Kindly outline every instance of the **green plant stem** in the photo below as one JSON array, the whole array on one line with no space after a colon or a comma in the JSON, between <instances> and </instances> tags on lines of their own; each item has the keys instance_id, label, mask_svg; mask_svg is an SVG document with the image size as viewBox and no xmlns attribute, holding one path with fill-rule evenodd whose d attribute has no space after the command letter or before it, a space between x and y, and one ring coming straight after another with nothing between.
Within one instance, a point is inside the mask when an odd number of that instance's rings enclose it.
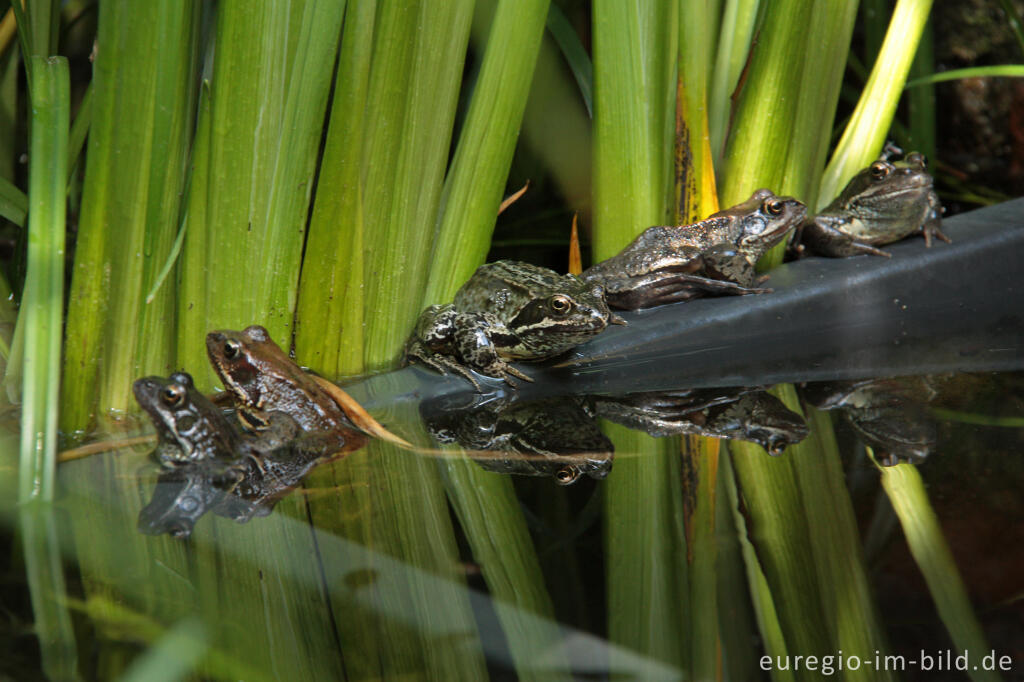
<instances>
[{"instance_id":1,"label":"green plant stem","mask_svg":"<svg viewBox=\"0 0 1024 682\"><path fill-rule=\"evenodd\" d=\"M855 174L878 157L891 123L932 4L931 0L899 0L893 13L887 34L865 88L822 178L816 205L808 208L817 211L829 203Z\"/></svg>"},{"instance_id":2,"label":"green plant stem","mask_svg":"<svg viewBox=\"0 0 1024 682\"><path fill-rule=\"evenodd\" d=\"M519 131L548 12L549 0L499 0L488 36L482 65L442 197L438 233L433 252L433 260L423 305L449 301L458 289L485 260Z\"/></svg>"},{"instance_id":3,"label":"green plant stem","mask_svg":"<svg viewBox=\"0 0 1024 682\"><path fill-rule=\"evenodd\" d=\"M355 375L364 371L364 291L363 144L367 98L377 4L375 0L348 0L329 125L303 265L297 312L296 349L305 364L328 376Z\"/></svg>"},{"instance_id":4,"label":"green plant stem","mask_svg":"<svg viewBox=\"0 0 1024 682\"><path fill-rule=\"evenodd\" d=\"M990 651L975 615L955 562L943 536L939 522L929 501L920 474L912 464L903 463L888 467L880 467L882 485L900 521L912 555L923 575L941 618L949 633L957 652L968 651L971 661L977 662ZM1000 679L999 674L976 667L967 671L974 682L993 682Z\"/></svg>"},{"instance_id":5,"label":"green plant stem","mask_svg":"<svg viewBox=\"0 0 1024 682\"><path fill-rule=\"evenodd\" d=\"M473 9L471 0L457 0L439 5L419 0L402 0L383 4L377 18L377 36L387 36L375 41L369 90L364 152L364 219L373 229L363 242L366 261L365 360L369 370L394 366L421 308L422 298L414 294L425 289L440 200Z\"/></svg>"},{"instance_id":6,"label":"green plant stem","mask_svg":"<svg viewBox=\"0 0 1024 682\"><path fill-rule=\"evenodd\" d=\"M659 3L643 6L611 0L597 0L593 6L595 100L594 105L594 216L593 257L595 261L611 257L649 225L663 224L671 218L674 188L672 169L672 143L675 127L678 21L675 3Z\"/></svg>"},{"instance_id":7,"label":"green plant stem","mask_svg":"<svg viewBox=\"0 0 1024 682\"><path fill-rule=\"evenodd\" d=\"M23 355L22 412L19 481L20 523L29 589L44 670L50 679L76 679L77 660L74 633L65 605L66 591L52 503L55 485L58 401L63 303L66 170L70 99L68 62L62 57L30 57L33 77L30 93L32 108L29 180L28 267L18 324L27 353Z\"/></svg>"},{"instance_id":8,"label":"green plant stem","mask_svg":"<svg viewBox=\"0 0 1024 682\"><path fill-rule=\"evenodd\" d=\"M785 194L783 184L790 147L797 142L793 131L801 96L793 96L791 89L794 74L803 73L807 27L811 21L813 4L798 0L782 0L767 5L759 36L742 84L724 156L725 166L718 169L723 174L720 186L720 201L723 206L730 206L744 200L758 187L767 187Z\"/></svg>"},{"instance_id":9,"label":"green plant stem","mask_svg":"<svg viewBox=\"0 0 1024 682\"><path fill-rule=\"evenodd\" d=\"M101 4L90 112L86 170L68 312L61 426L69 432L84 428L97 411L124 411L133 406L130 383L142 373L170 372L174 350L174 289L165 286L148 306L144 299L170 254L180 218L180 196L184 185L187 146L193 120L198 4L171 0L147 3L111 2ZM75 134L85 134L80 125Z\"/></svg>"},{"instance_id":10,"label":"green plant stem","mask_svg":"<svg viewBox=\"0 0 1024 682\"><path fill-rule=\"evenodd\" d=\"M56 460L58 402L62 332L65 216L66 206L64 201L69 117L69 79L67 62L62 58L46 59L33 56L31 68L37 73L30 93L33 115L31 124L27 272L18 325L27 352L23 354L21 440L19 501L23 503L33 500L51 501L53 497Z\"/></svg>"},{"instance_id":11,"label":"green plant stem","mask_svg":"<svg viewBox=\"0 0 1024 682\"><path fill-rule=\"evenodd\" d=\"M1024 77L1024 64L1009 64L1005 65L974 67L948 70L913 79L906 82L905 88L913 88L929 84L969 78L988 77Z\"/></svg>"},{"instance_id":12,"label":"green plant stem","mask_svg":"<svg viewBox=\"0 0 1024 682\"><path fill-rule=\"evenodd\" d=\"M726 139L733 113L733 98L738 81L749 54L759 6L759 0L726 0L721 23L721 30L717 44L717 54L712 74L709 98L709 129L711 149L715 168L720 169Z\"/></svg>"}]
</instances>

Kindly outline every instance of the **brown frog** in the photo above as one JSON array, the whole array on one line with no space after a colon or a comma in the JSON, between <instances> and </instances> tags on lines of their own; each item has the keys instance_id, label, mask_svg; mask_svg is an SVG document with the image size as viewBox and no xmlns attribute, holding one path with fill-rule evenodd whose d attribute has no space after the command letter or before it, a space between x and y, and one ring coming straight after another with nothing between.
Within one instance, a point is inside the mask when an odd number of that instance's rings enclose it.
<instances>
[{"instance_id":1,"label":"brown frog","mask_svg":"<svg viewBox=\"0 0 1024 682\"><path fill-rule=\"evenodd\" d=\"M701 222L680 226L656 226L647 229L616 256L596 264L582 273L584 280L604 285L609 306L621 309L639 309L711 295L738 295L769 292L771 290L752 287L760 281L755 271L756 261L804 220L807 207L792 197L778 197L768 189L759 189L745 202L714 214Z\"/></svg>"},{"instance_id":2,"label":"brown frog","mask_svg":"<svg viewBox=\"0 0 1024 682\"><path fill-rule=\"evenodd\" d=\"M940 231L942 207L933 189L933 178L927 173L925 156L913 151L903 161L889 162L888 153L854 176L836 199L818 215L803 225L800 240L805 247L814 253L834 257L847 257L866 253L887 257L892 255L876 247L898 241L914 233L923 234L926 247L930 247L933 237L949 243L950 239Z\"/></svg>"},{"instance_id":3,"label":"brown frog","mask_svg":"<svg viewBox=\"0 0 1024 682\"><path fill-rule=\"evenodd\" d=\"M255 431L267 429L274 420L274 413L283 413L297 422L301 429L308 432L334 431L347 440L363 438L335 402L313 378L286 355L271 339L266 329L254 324L241 331L222 330L210 332L206 339L208 356L216 372L234 400L239 418L245 426Z\"/></svg>"}]
</instances>

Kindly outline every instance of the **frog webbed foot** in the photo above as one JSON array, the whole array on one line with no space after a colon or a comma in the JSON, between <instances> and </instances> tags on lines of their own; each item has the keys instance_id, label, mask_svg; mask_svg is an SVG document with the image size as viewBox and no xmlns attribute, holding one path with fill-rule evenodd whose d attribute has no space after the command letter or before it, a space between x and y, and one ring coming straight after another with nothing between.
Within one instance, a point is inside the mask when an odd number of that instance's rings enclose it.
<instances>
[{"instance_id":1,"label":"frog webbed foot","mask_svg":"<svg viewBox=\"0 0 1024 682\"><path fill-rule=\"evenodd\" d=\"M925 242L925 247L930 248L933 238L938 239L948 244L952 244L952 240L940 230L941 220L937 215L927 219L921 229Z\"/></svg>"}]
</instances>

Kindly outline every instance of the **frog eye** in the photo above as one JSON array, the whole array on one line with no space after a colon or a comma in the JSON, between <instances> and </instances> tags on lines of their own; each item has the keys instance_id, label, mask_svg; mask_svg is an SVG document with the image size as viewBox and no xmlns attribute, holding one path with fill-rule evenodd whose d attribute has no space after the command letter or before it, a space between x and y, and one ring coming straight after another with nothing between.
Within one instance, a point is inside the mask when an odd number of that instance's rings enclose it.
<instances>
[{"instance_id":1,"label":"frog eye","mask_svg":"<svg viewBox=\"0 0 1024 682\"><path fill-rule=\"evenodd\" d=\"M179 407L184 401L186 391L184 387L178 384L170 384L161 391L161 400L169 407Z\"/></svg>"},{"instance_id":2,"label":"frog eye","mask_svg":"<svg viewBox=\"0 0 1024 682\"><path fill-rule=\"evenodd\" d=\"M553 313L560 315L568 314L572 306L571 300L567 297L563 295L554 295L549 300L549 307Z\"/></svg>"},{"instance_id":3,"label":"frog eye","mask_svg":"<svg viewBox=\"0 0 1024 682\"><path fill-rule=\"evenodd\" d=\"M905 157L905 162L923 169L927 166L927 160L925 155L919 152L912 152Z\"/></svg>"},{"instance_id":4,"label":"frog eye","mask_svg":"<svg viewBox=\"0 0 1024 682\"><path fill-rule=\"evenodd\" d=\"M784 209L784 202L777 197L764 200L763 206L764 210L769 214L777 216L782 214Z\"/></svg>"},{"instance_id":5,"label":"frog eye","mask_svg":"<svg viewBox=\"0 0 1024 682\"><path fill-rule=\"evenodd\" d=\"M888 176L892 168L890 164L881 161L877 161L870 166L870 173L873 178L877 180L881 180Z\"/></svg>"},{"instance_id":6,"label":"frog eye","mask_svg":"<svg viewBox=\"0 0 1024 682\"><path fill-rule=\"evenodd\" d=\"M569 465L557 471L554 476L556 481L559 485L569 485L575 482L579 477L581 473L579 469L571 465Z\"/></svg>"},{"instance_id":7,"label":"frog eye","mask_svg":"<svg viewBox=\"0 0 1024 682\"><path fill-rule=\"evenodd\" d=\"M225 341L223 349L224 356L228 359L233 359L239 356L241 352L242 346L240 342L230 339Z\"/></svg>"}]
</instances>

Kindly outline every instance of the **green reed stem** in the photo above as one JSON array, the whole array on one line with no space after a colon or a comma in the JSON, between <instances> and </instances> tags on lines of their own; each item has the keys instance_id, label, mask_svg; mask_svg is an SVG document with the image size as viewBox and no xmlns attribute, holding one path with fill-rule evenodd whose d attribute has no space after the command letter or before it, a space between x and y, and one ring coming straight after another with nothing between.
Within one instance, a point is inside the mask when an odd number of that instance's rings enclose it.
<instances>
[{"instance_id":1,"label":"green reed stem","mask_svg":"<svg viewBox=\"0 0 1024 682\"><path fill-rule=\"evenodd\" d=\"M69 117L69 79L67 63L63 58L45 59L33 56L30 66L36 73L30 93L32 108L30 148L27 272L18 324L26 350L23 356L19 502L53 500L56 457L58 400L62 331L65 217L65 187Z\"/></svg>"},{"instance_id":2,"label":"green reed stem","mask_svg":"<svg viewBox=\"0 0 1024 682\"><path fill-rule=\"evenodd\" d=\"M643 7L611 0L598 0L593 6L595 100L594 105L594 229L593 258L599 260L610 257L648 226L666 223L672 216L673 175L672 170L672 142L674 134L677 62L678 16L674 3L657 3Z\"/></svg>"},{"instance_id":3,"label":"green reed stem","mask_svg":"<svg viewBox=\"0 0 1024 682\"><path fill-rule=\"evenodd\" d=\"M426 285L432 240L434 236L473 8L471 0L458 0L440 5L418 0L402 0L382 5L378 17L367 108L364 150L364 221L374 229L363 241L366 261L365 360L371 370L395 364L422 306L421 293Z\"/></svg>"},{"instance_id":4,"label":"green reed stem","mask_svg":"<svg viewBox=\"0 0 1024 682\"><path fill-rule=\"evenodd\" d=\"M112 2L101 4L82 207L68 313L61 427L69 431L84 428L96 411L126 410L133 406L131 382L142 373L169 373L173 356L174 289L166 286L149 306L144 300L172 248L180 216L180 201L193 116L198 4L163 0L150 3Z\"/></svg>"},{"instance_id":5,"label":"green reed stem","mask_svg":"<svg viewBox=\"0 0 1024 682\"><path fill-rule=\"evenodd\" d=\"M881 150L890 126L932 4L931 0L899 0L894 10L887 33L868 81L835 151L824 172L816 204L808 209L819 210L834 199L853 175L877 158Z\"/></svg>"},{"instance_id":6,"label":"green reed stem","mask_svg":"<svg viewBox=\"0 0 1024 682\"><path fill-rule=\"evenodd\" d=\"M605 429L615 445L616 459L613 469L604 483L605 553L608 602L608 638L616 644L685 670L690 664L689 602L687 552L682 491L680 487L679 442L677 438L654 439L647 435L618 425L606 424ZM612 669L616 667L613 656Z\"/></svg>"},{"instance_id":7,"label":"green reed stem","mask_svg":"<svg viewBox=\"0 0 1024 682\"><path fill-rule=\"evenodd\" d=\"M750 598L758 628L766 653L777 660L782 659L796 651L788 646L781 626L773 592L769 586L750 533L748 522L743 513L743 504L736 483L737 478L732 463L734 458L731 451L727 451L727 456L721 458L721 472L727 497L727 506L732 516L733 524L737 532L736 539L741 553L746 574L746 583L744 587L749 590ZM786 682L795 679L791 670L780 671L774 665L770 676L776 682ZM732 671L727 660L726 671Z\"/></svg>"},{"instance_id":8,"label":"green reed stem","mask_svg":"<svg viewBox=\"0 0 1024 682\"><path fill-rule=\"evenodd\" d=\"M873 601L862 553L860 536L829 414L811 409L806 415L812 433L805 442L788 448L785 455L793 458L805 509L815 511L807 516L808 532L821 594L824 623L836 649L867 660L879 652L886 653L884 632ZM896 679L891 671L865 668L845 671L847 679L882 680ZM799 410L799 401L792 387L787 385L779 392L790 409Z\"/></svg>"},{"instance_id":9,"label":"green reed stem","mask_svg":"<svg viewBox=\"0 0 1024 682\"><path fill-rule=\"evenodd\" d=\"M377 4L375 0L348 0L330 119L303 265L297 312L296 349L305 364L328 376L353 375L363 372L364 332L363 315L365 303L364 266L363 148L366 106Z\"/></svg>"},{"instance_id":10,"label":"green reed stem","mask_svg":"<svg viewBox=\"0 0 1024 682\"><path fill-rule=\"evenodd\" d=\"M29 589L44 670L51 679L77 679L77 659L73 629L64 602L66 594L61 557L57 543L57 529L52 506L55 485L58 401L63 302L66 172L70 99L68 62L62 57L30 57L33 78L29 94L32 106L30 147L27 273L18 325L26 351L23 356L21 438L18 493L21 531Z\"/></svg>"},{"instance_id":11,"label":"green reed stem","mask_svg":"<svg viewBox=\"0 0 1024 682\"><path fill-rule=\"evenodd\" d=\"M549 0L499 0L488 35L482 64L442 197L437 239L434 245L431 273L423 301L424 305L449 301L457 290L486 258L498 209L501 202L529 91L548 12Z\"/></svg>"},{"instance_id":12,"label":"green reed stem","mask_svg":"<svg viewBox=\"0 0 1024 682\"><path fill-rule=\"evenodd\" d=\"M692 436L682 439L683 485L689 591L690 679L699 680L719 679L721 675L720 634L717 576L718 546L716 518L719 453L719 440Z\"/></svg>"},{"instance_id":13,"label":"green reed stem","mask_svg":"<svg viewBox=\"0 0 1024 682\"><path fill-rule=\"evenodd\" d=\"M721 169L725 143L734 109L733 97L743 68L747 60L758 14L759 0L726 0L721 22L721 29L717 44L717 52L712 72L708 104L710 144L715 168Z\"/></svg>"},{"instance_id":14,"label":"green reed stem","mask_svg":"<svg viewBox=\"0 0 1024 682\"><path fill-rule=\"evenodd\" d=\"M943 535L939 522L931 505L918 470L912 464L902 463L889 467L880 467L882 485L900 521L912 555L923 575L941 618L952 639L956 652L969 651L970 661L977 663L991 651L975 615L955 562ZM993 682L1002 678L996 672L982 670L979 664L966 672L976 682Z\"/></svg>"}]
</instances>

